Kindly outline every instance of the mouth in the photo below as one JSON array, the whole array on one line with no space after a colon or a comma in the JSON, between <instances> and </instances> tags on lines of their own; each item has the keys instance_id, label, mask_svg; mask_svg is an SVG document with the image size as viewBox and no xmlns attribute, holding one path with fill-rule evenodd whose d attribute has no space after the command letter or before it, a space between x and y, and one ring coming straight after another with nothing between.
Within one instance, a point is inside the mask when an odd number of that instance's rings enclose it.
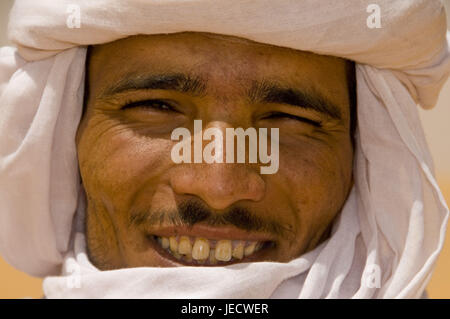
<instances>
[{"instance_id":1,"label":"mouth","mask_svg":"<svg viewBox=\"0 0 450 319\"><path fill-rule=\"evenodd\" d=\"M210 232L208 237L203 234L192 234L196 231L183 231L183 229L172 229L172 231L159 231L166 234L150 234L148 237L155 251L162 257L180 265L189 266L224 266L237 263L266 260L275 246L275 241L260 238L259 241L256 235L246 236L235 234L235 238L228 232L227 236L220 237L221 230Z\"/></svg>"}]
</instances>

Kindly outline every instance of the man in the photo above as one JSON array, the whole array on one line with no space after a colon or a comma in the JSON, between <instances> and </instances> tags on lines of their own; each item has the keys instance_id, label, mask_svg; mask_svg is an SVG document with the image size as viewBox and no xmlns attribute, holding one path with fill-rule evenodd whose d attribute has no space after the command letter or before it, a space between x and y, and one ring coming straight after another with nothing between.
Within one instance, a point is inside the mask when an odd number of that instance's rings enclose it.
<instances>
[{"instance_id":1,"label":"man","mask_svg":"<svg viewBox=\"0 0 450 319\"><path fill-rule=\"evenodd\" d=\"M43 284L46 297L218 297L361 298L421 297L444 239L448 210L432 174L432 164L417 117L416 101L425 107L432 106L450 68L445 31L445 16L439 1L411 1L401 7L398 1L381 1L385 30L370 29L365 1L318 6L309 1L272 3L250 2L213 3L202 1L144 3L137 1L122 4L112 1L107 16L92 4L79 2L80 28L67 28L63 4L17 2L11 14L11 35L19 47L19 52L3 49L5 77L0 103L3 118L0 128L9 134L1 137L1 225L0 250L9 262L32 275L49 276ZM248 149L220 140L236 127L248 131ZM181 146L184 161L174 160L175 130L182 128L190 137ZM278 165L269 175L261 172L269 153ZM355 109L355 60L359 115ZM271 147L261 158L264 139ZM250 155L252 147L258 151L258 161ZM408 29L400 22L408 16ZM77 45L92 45L87 51ZM276 20L267 19L275 11ZM193 154L186 154L193 144ZM209 155L215 160L201 160Z\"/></svg>"},{"instance_id":2,"label":"man","mask_svg":"<svg viewBox=\"0 0 450 319\"><path fill-rule=\"evenodd\" d=\"M351 188L352 150L350 128L351 106L355 91L348 82L354 83L352 64L341 59L256 43L237 38L195 33L178 33L173 35L133 37L94 47L87 62L89 95L86 100L86 111L78 131L77 149L83 183L88 198L87 221L87 236L90 259L103 269L145 266L168 266L176 264L203 265L265 260L289 261L312 249L328 237L331 222L342 207ZM225 134L226 128L279 127L279 150L280 168L276 174L261 175L255 163L175 163L171 158L171 150L176 142L171 140L171 133L178 127L193 129L194 120L201 120L205 128L217 128ZM324 194L331 199L324 201Z\"/></svg>"}]
</instances>

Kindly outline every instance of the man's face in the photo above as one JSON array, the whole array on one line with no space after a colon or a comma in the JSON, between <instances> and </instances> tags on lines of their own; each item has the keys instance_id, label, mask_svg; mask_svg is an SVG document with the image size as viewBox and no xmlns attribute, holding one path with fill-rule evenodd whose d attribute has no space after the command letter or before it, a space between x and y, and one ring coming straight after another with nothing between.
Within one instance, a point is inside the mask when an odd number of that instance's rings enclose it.
<instances>
[{"instance_id":1,"label":"man's face","mask_svg":"<svg viewBox=\"0 0 450 319\"><path fill-rule=\"evenodd\" d=\"M287 262L314 248L329 236L330 225L344 204L352 185L352 163L353 153L350 130L350 107L347 74L348 61L342 59L256 43L239 38L197 33L180 33L171 35L137 36L93 47L88 62L88 92L86 110L77 133L77 145L80 171L88 202L86 226L89 257L94 264L101 269L147 266L219 266L239 262L272 261ZM274 174L261 175L260 170L262 163L175 163L171 157L171 149L178 142L171 139L172 131L181 126L194 134L194 120L202 120L203 128L217 128L226 136L226 128L279 128L279 170Z\"/></svg>"}]
</instances>

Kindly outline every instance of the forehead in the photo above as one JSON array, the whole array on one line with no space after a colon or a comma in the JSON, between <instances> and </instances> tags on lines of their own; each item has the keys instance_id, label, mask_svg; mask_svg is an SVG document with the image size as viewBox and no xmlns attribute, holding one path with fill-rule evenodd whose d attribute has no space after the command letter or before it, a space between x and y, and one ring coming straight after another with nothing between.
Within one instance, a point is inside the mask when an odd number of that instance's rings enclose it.
<instances>
[{"instance_id":1,"label":"forehead","mask_svg":"<svg viewBox=\"0 0 450 319\"><path fill-rule=\"evenodd\" d=\"M229 94L230 90L238 92L242 88L250 85L252 81L269 79L273 81L319 91L332 100L337 104L346 105L347 101L346 60L336 57L327 56L254 42L246 39L222 35L203 33L186 32L182 33L159 35L140 35L127 38L101 45L97 45L92 48L88 65L90 86L93 91L100 91L104 90L113 83L127 77L143 75L147 73L159 74L168 73L181 73L207 80L209 89L216 92L220 90Z\"/></svg>"}]
</instances>

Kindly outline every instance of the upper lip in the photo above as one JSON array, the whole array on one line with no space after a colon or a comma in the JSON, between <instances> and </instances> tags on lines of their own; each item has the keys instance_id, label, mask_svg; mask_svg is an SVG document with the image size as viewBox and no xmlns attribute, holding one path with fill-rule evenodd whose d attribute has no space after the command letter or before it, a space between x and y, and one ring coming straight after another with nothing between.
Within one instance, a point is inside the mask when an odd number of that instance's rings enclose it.
<instances>
[{"instance_id":1,"label":"upper lip","mask_svg":"<svg viewBox=\"0 0 450 319\"><path fill-rule=\"evenodd\" d=\"M214 240L219 240L224 239L235 240L258 241L275 241L270 235L263 233L242 230L233 226L227 226L213 227L202 224L196 224L193 226L160 226L147 230L150 234L161 237L169 237L182 236L201 237Z\"/></svg>"}]
</instances>

